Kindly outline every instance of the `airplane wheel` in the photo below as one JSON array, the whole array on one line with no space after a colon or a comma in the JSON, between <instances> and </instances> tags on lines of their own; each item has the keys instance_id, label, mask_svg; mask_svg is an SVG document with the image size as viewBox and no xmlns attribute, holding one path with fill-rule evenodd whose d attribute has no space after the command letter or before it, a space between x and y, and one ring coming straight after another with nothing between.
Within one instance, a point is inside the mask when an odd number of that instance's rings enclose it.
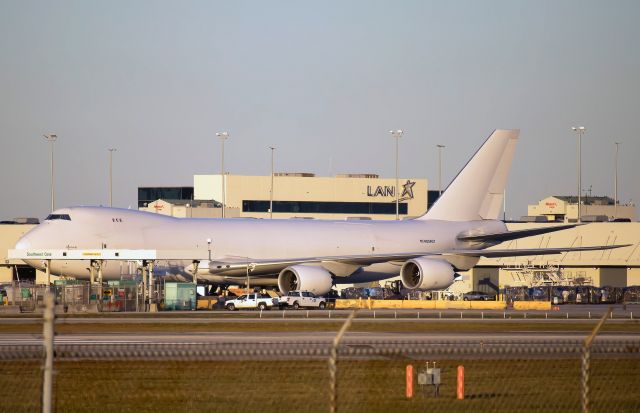
<instances>
[{"instance_id":1,"label":"airplane wheel","mask_svg":"<svg viewBox=\"0 0 640 413\"><path fill-rule=\"evenodd\" d=\"M298 310L300 307L299 303L297 301L293 303L293 308L296 310Z\"/></svg>"},{"instance_id":2,"label":"airplane wheel","mask_svg":"<svg viewBox=\"0 0 640 413\"><path fill-rule=\"evenodd\" d=\"M233 304L228 304L226 308L228 309L226 310L233 311L235 310L235 305Z\"/></svg>"}]
</instances>

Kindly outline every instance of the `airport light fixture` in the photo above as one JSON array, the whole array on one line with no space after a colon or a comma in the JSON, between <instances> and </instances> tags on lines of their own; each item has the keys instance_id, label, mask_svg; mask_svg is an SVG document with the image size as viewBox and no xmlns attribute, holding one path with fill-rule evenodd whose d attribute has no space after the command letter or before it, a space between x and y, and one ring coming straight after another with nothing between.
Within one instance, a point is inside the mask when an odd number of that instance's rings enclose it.
<instances>
[{"instance_id":1,"label":"airport light fixture","mask_svg":"<svg viewBox=\"0 0 640 413\"><path fill-rule=\"evenodd\" d=\"M55 196L54 173L54 144L57 139L57 135L52 133L43 135L46 140L50 142L50 168L51 182L50 186L51 196L51 211L53 212L55 208Z\"/></svg>"},{"instance_id":2,"label":"airport light fixture","mask_svg":"<svg viewBox=\"0 0 640 413\"><path fill-rule=\"evenodd\" d=\"M439 187L439 196L441 196L442 192L442 150L446 147L445 145L437 144L438 152L439 173L438 177Z\"/></svg>"},{"instance_id":3,"label":"airport light fixture","mask_svg":"<svg viewBox=\"0 0 640 413\"><path fill-rule=\"evenodd\" d=\"M225 141L229 138L229 133L225 131L226 132L219 132L215 135L220 139L221 145L221 169L222 191L222 203L221 214L222 218L225 218L226 198L225 178L224 173L225 175L224 168L224 145Z\"/></svg>"},{"instance_id":4,"label":"airport light fixture","mask_svg":"<svg viewBox=\"0 0 640 413\"><path fill-rule=\"evenodd\" d=\"M271 220L273 217L273 201L274 179L274 152L276 148L269 146L271 147L267 147L271 150L271 173L270 194L270 204L269 208L270 218Z\"/></svg>"},{"instance_id":5,"label":"airport light fixture","mask_svg":"<svg viewBox=\"0 0 640 413\"><path fill-rule=\"evenodd\" d=\"M586 129L584 126L580 126L576 127L572 127L572 129L576 134L578 138L578 187L578 201L577 210L578 208L577 222L580 223L581 221L581 143L582 137Z\"/></svg>"},{"instance_id":6,"label":"airport light fixture","mask_svg":"<svg viewBox=\"0 0 640 413\"><path fill-rule=\"evenodd\" d=\"M112 170L113 172L112 163L113 152L117 151L117 149L115 148L108 148L109 154L109 206L113 208L113 198L112 194L113 194L112 188L113 190L112 179Z\"/></svg>"},{"instance_id":7,"label":"airport light fixture","mask_svg":"<svg viewBox=\"0 0 640 413\"><path fill-rule=\"evenodd\" d=\"M618 170L619 146L621 142L614 142L615 146L616 146L615 157L615 167L614 190L614 219L618 218L617 212L618 202Z\"/></svg>"},{"instance_id":8,"label":"airport light fixture","mask_svg":"<svg viewBox=\"0 0 640 413\"><path fill-rule=\"evenodd\" d=\"M399 180L398 165L399 141L403 134L403 130L397 129L399 130L390 130L389 132L396 141L395 162L395 179L396 183L395 184L396 206L396 220L399 220Z\"/></svg>"}]
</instances>

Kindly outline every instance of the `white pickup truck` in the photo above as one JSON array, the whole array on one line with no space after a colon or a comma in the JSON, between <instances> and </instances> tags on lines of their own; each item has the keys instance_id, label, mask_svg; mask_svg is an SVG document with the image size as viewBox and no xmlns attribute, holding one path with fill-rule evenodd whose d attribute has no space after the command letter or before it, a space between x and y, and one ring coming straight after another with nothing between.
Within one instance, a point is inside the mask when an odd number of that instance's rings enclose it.
<instances>
[{"instance_id":1,"label":"white pickup truck","mask_svg":"<svg viewBox=\"0 0 640 413\"><path fill-rule=\"evenodd\" d=\"M277 307L279 303L277 298L273 298L265 295L253 293L254 294L247 294L225 302L225 308L230 311L241 309L256 309L265 310Z\"/></svg>"},{"instance_id":2,"label":"white pickup truck","mask_svg":"<svg viewBox=\"0 0 640 413\"><path fill-rule=\"evenodd\" d=\"M285 296L284 294L280 299L280 306L290 306L296 309L303 307L310 307L314 308L325 309L327 305L327 300L321 297L317 297L312 293L308 291L301 291L296 290L288 292Z\"/></svg>"}]
</instances>

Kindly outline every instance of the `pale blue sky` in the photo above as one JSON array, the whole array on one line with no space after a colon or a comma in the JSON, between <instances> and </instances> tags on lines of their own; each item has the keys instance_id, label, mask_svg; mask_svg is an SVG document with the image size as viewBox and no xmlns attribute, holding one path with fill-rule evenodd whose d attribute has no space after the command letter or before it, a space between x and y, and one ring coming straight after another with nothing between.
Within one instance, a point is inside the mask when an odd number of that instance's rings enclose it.
<instances>
[{"instance_id":1,"label":"pale blue sky","mask_svg":"<svg viewBox=\"0 0 640 413\"><path fill-rule=\"evenodd\" d=\"M428 178L437 187L437 143L445 144L444 177L450 180L494 128L521 128L521 137L508 187L507 214L513 218L526 214L526 205L551 194L576 194L576 140L570 126L583 125L588 128L583 141L583 188L592 185L594 195L613 195L614 141L622 141L620 161L620 200L640 201L640 130L634 123L640 116L640 1L174 1L0 1L0 177L2 184L0 218L47 215L49 207L49 151L41 134L54 131L60 137L56 144L57 206L108 204L107 148L114 147L114 205L135 206L138 185L192 185L192 174L217 173L220 167L216 131L229 130L231 137L226 146L226 170L236 174L269 174L270 162L269 145L276 146L277 171L306 171L318 174L372 172L391 178L394 173L394 143L387 130L404 128L400 151L402 176Z\"/></svg>"}]
</instances>

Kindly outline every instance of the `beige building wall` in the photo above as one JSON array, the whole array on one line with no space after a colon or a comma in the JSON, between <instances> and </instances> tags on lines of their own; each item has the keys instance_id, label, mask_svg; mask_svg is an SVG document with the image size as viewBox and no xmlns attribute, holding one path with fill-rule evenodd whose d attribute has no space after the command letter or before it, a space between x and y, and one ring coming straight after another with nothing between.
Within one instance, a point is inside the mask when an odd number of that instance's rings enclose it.
<instances>
[{"instance_id":1,"label":"beige building wall","mask_svg":"<svg viewBox=\"0 0 640 413\"><path fill-rule=\"evenodd\" d=\"M274 176L273 201L363 202L395 203L395 179L389 179L366 177L342 177ZM243 212L243 200L270 201L271 176L257 176L225 175L225 183L226 203L229 208L239 208L241 217L268 218L270 212ZM401 214L401 218L416 217L425 214L427 206L427 179L400 178L400 203L407 203L407 214ZM219 175L194 175L194 199L199 200L211 200L222 201L222 181ZM395 207L392 214L314 214L298 212L292 213L273 213L274 218L310 217L322 219L344 219L351 216L365 216L374 219L395 219Z\"/></svg>"},{"instance_id":2,"label":"beige building wall","mask_svg":"<svg viewBox=\"0 0 640 413\"><path fill-rule=\"evenodd\" d=\"M25 266L26 264L21 260L8 259L7 255L9 249L13 249L20 237L36 226L36 225L21 224L13 225L6 225L2 224L0 227L0 283L12 283L13 271L14 266ZM41 280L44 282L45 274L40 271L36 271L36 281Z\"/></svg>"},{"instance_id":3,"label":"beige building wall","mask_svg":"<svg viewBox=\"0 0 640 413\"><path fill-rule=\"evenodd\" d=\"M149 203L147 207L140 207L139 210L142 211L182 218L220 218L222 214L221 208L201 207L197 207L182 205L175 205L164 200L156 200L156 201ZM224 211L226 216L231 218L240 216L240 212L238 208L228 208Z\"/></svg>"},{"instance_id":4,"label":"beige building wall","mask_svg":"<svg viewBox=\"0 0 640 413\"><path fill-rule=\"evenodd\" d=\"M573 252L551 255L544 255L498 258L481 258L478 264L480 266L508 266L528 264L535 265L553 265L565 267L574 267L589 266L593 267L612 266L629 267L640 266L640 223L636 222L626 223L620 222L618 223L596 223L586 224L570 229L532 237L507 242L491 248L499 249L543 248L592 246L605 245L629 245L625 247L603 251ZM512 223L507 225L509 230L516 230L539 227L546 227L553 224L525 223Z\"/></svg>"},{"instance_id":5,"label":"beige building wall","mask_svg":"<svg viewBox=\"0 0 640 413\"><path fill-rule=\"evenodd\" d=\"M629 267L631 268L627 268L627 286L640 286L640 267Z\"/></svg>"},{"instance_id":6,"label":"beige building wall","mask_svg":"<svg viewBox=\"0 0 640 413\"><path fill-rule=\"evenodd\" d=\"M528 216L545 216L550 220L562 219L565 221L576 221L578 214L577 203L569 203L562 199L552 196L542 199L537 205L528 205ZM581 207L581 216L596 215L604 215L612 219L615 217L620 218L627 218L632 221L636 221L636 208L634 204L626 205L592 205L583 204Z\"/></svg>"}]
</instances>

